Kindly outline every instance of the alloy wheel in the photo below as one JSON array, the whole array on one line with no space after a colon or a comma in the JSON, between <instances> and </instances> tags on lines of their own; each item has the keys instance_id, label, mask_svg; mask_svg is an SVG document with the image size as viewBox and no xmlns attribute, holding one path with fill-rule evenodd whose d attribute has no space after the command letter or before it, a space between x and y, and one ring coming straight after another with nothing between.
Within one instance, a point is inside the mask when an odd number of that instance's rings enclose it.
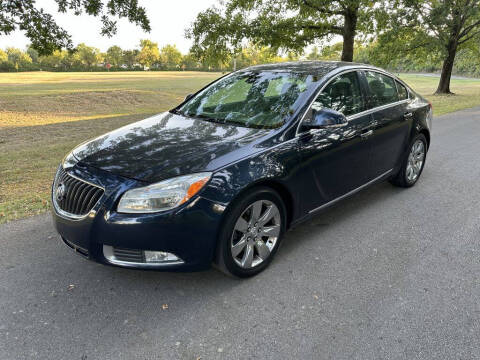
<instances>
[{"instance_id":1,"label":"alloy wheel","mask_svg":"<svg viewBox=\"0 0 480 360\"><path fill-rule=\"evenodd\" d=\"M418 178L421 172L422 168L425 158L425 146L423 140L417 139L414 143L411 148L410 154L409 154L407 163L406 174L407 180L411 183L415 182Z\"/></svg>"},{"instance_id":2,"label":"alloy wheel","mask_svg":"<svg viewBox=\"0 0 480 360\"><path fill-rule=\"evenodd\" d=\"M259 200L254 202L247 207L236 221L231 240L231 254L236 264L242 268L247 269L253 268L268 259L278 240L281 230L281 217L279 209L272 201L264 200Z\"/></svg>"}]
</instances>

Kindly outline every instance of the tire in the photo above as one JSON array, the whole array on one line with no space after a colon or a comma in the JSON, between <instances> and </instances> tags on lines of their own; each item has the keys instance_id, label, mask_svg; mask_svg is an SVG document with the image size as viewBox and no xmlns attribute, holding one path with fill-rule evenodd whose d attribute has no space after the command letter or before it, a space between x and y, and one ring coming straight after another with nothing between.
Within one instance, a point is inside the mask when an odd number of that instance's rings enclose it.
<instances>
[{"instance_id":1,"label":"tire","mask_svg":"<svg viewBox=\"0 0 480 360\"><path fill-rule=\"evenodd\" d=\"M408 151L405 155L400 169L398 172L390 181L393 185L406 188L414 186L420 177L425 164L427 151L427 142L425 136L422 134L417 134L410 143ZM423 149L420 164L419 158L420 160L420 148Z\"/></svg>"},{"instance_id":2,"label":"tire","mask_svg":"<svg viewBox=\"0 0 480 360\"><path fill-rule=\"evenodd\" d=\"M261 272L270 264L278 249L286 229L286 208L279 194L271 188L265 187L258 187L250 190L244 194L227 209L226 216L219 234L215 265L221 271L230 276L244 278L253 276Z\"/></svg>"}]
</instances>

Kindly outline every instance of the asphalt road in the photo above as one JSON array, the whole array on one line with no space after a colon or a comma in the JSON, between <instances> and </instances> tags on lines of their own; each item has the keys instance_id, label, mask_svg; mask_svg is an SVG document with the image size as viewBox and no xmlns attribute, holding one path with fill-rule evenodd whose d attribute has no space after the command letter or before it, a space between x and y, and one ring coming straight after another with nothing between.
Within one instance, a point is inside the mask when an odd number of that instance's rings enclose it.
<instances>
[{"instance_id":1,"label":"asphalt road","mask_svg":"<svg viewBox=\"0 0 480 360\"><path fill-rule=\"evenodd\" d=\"M7 359L307 359L479 359L480 352L480 107L434 119L433 140L424 172L416 187L406 190L395 188L386 183L376 185L339 204L290 232L270 268L255 278L243 281L228 278L216 271L183 274L146 272L102 266L82 259L60 242L47 215L6 224L0 227L0 359Z\"/></svg>"}]
</instances>

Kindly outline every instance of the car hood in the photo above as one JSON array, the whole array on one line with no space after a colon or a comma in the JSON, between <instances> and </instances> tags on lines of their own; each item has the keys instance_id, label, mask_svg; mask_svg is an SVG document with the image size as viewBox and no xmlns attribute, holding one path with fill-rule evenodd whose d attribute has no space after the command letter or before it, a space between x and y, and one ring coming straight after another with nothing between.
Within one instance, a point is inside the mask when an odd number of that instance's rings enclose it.
<instances>
[{"instance_id":1,"label":"car hood","mask_svg":"<svg viewBox=\"0 0 480 360\"><path fill-rule=\"evenodd\" d=\"M261 149L265 144L261 145L272 130L246 128L232 125L216 123L198 119L189 118L167 112L123 127L82 144L73 151L74 157L82 163L119 175L148 182L153 182L176 176L203 171L212 171L216 169Z\"/></svg>"}]
</instances>

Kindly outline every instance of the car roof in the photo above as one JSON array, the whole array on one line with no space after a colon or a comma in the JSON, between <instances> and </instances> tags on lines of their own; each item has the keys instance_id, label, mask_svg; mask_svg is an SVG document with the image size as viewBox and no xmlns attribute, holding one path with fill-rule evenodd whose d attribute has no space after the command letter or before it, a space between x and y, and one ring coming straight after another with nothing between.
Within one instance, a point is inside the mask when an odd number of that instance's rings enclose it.
<instances>
[{"instance_id":1,"label":"car roof","mask_svg":"<svg viewBox=\"0 0 480 360\"><path fill-rule=\"evenodd\" d=\"M325 77L327 74L333 76L345 70L352 70L356 69L363 70L372 70L382 72L395 79L414 92L411 87L397 76L383 69L371 65L353 62L331 61L324 61L314 60L312 61L304 61L286 62L257 65L239 70L237 73L252 71L268 71L289 72L293 72L308 75L315 75L321 78Z\"/></svg>"},{"instance_id":2,"label":"car roof","mask_svg":"<svg viewBox=\"0 0 480 360\"><path fill-rule=\"evenodd\" d=\"M241 70L242 71L281 71L302 73L323 76L335 70L358 68L374 68L368 65L357 63L337 61L296 61L294 62L285 62L252 66Z\"/></svg>"}]
</instances>

